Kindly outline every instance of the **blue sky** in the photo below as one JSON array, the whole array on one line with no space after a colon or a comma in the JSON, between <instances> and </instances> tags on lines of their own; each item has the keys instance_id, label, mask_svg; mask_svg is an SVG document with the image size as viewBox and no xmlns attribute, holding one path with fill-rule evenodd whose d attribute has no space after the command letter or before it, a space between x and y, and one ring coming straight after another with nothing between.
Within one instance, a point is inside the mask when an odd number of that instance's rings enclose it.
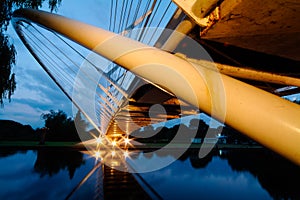
<instances>
[{"instance_id":1,"label":"blue sky","mask_svg":"<svg viewBox=\"0 0 300 200\"><path fill-rule=\"evenodd\" d=\"M47 112L51 109L56 110L60 109L66 112L70 116L72 116L72 105L70 101L40 66L35 60L23 44L15 32L12 26L10 25L7 32L9 35L12 43L14 43L17 53L16 64L12 71L16 74L17 87L10 103L6 100L5 103L4 108L0 108L0 119L14 120L23 124L30 124L33 128L44 127L44 121L40 119L40 115ZM77 1L71 0L63 0L57 12L59 14L97 26L106 28L109 16L108 1L94 0ZM48 1L46 1L41 9L48 11Z\"/></svg>"},{"instance_id":2,"label":"blue sky","mask_svg":"<svg viewBox=\"0 0 300 200\"><path fill-rule=\"evenodd\" d=\"M50 110L62 110L67 113L68 116L73 116L72 111L72 105L70 101L56 85L36 61L23 44L11 25L8 28L8 33L12 42L15 46L17 53L16 64L12 71L16 74L17 88L10 103L5 99L4 108L0 108L0 119L4 119L13 120L23 124L30 124L33 128L44 127L44 122L40 117L42 113L46 113ZM90 24L101 28L108 29L110 18L110 1L104 0L88 0L82 1L66 0L62 0L61 4L58 8L57 13L64 16ZM48 1L45 1L41 10L49 11L48 6ZM167 1L162 1L162 5L167 3ZM163 12L160 9L158 13ZM135 0L133 4L137 4ZM170 6L174 9L174 5ZM118 23L118 16L116 20Z\"/></svg>"}]
</instances>

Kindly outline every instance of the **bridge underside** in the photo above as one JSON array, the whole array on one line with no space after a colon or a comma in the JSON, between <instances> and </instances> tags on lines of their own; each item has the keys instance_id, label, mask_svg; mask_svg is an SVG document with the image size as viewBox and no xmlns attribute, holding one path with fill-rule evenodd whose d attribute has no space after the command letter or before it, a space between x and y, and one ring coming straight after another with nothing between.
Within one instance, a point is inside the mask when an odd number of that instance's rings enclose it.
<instances>
[{"instance_id":1,"label":"bridge underside","mask_svg":"<svg viewBox=\"0 0 300 200\"><path fill-rule=\"evenodd\" d=\"M262 1L256 0L251 1L243 0L226 0L220 1L216 0L202 1L193 0L189 1L177 0L173 0L181 9L177 10L172 19L166 28L175 29L187 35L200 43L209 53L215 62L226 64L237 70L244 69L283 76L279 79L283 80L287 77L292 77L300 80L300 74L299 70L300 62L300 29L299 20L300 5L297 0L290 1L282 0L275 1L271 0ZM299 93L300 91L298 83L283 84L271 82L266 78L259 80L253 80L248 76L240 77L232 73L231 76L279 96L284 96ZM155 45L160 48L170 38L170 33L164 33ZM187 43L183 40L178 42L176 52L181 52L181 46ZM192 27L182 23L182 19L187 19L192 22ZM203 59L196 53L191 56L197 59ZM179 27L181 22L184 27ZM297 86L295 87L285 87L287 86ZM205 15L200 14L205 12Z\"/></svg>"},{"instance_id":2,"label":"bridge underside","mask_svg":"<svg viewBox=\"0 0 300 200\"><path fill-rule=\"evenodd\" d=\"M110 137L118 137L128 135L134 131L140 128L174 119L178 119L178 118L191 115L195 115L200 113L199 109L180 100L170 94L165 92L150 84L147 84L137 90L132 96L127 104L123 107L119 111L112 120L107 132Z\"/></svg>"},{"instance_id":3,"label":"bridge underside","mask_svg":"<svg viewBox=\"0 0 300 200\"><path fill-rule=\"evenodd\" d=\"M289 1L281 0L277 1L269 0L263 2L258 0L250 1L243 0L239 1L234 0L212 1L200 5L199 1L193 1L185 2L181 0L173 0L179 7L165 28L176 30L180 25L184 19L189 18L194 24L191 29L186 32L188 36L199 42L208 52L215 62L227 65L237 70L244 69L256 72L263 72L273 75L279 75L279 78L291 77L300 81L300 75L299 71L300 61L300 32L299 19L300 5L295 1ZM126 107L122 108L120 112L116 115L108 132L112 134L118 125L123 124L119 127L126 127L129 132L136 129L137 126L141 127L171 119L178 118L185 115L180 112L179 101L170 95L152 87L150 89L144 88L138 92L143 93L141 97L137 95L131 99ZM278 96L285 96L295 94L300 92L299 83L291 84L283 84L279 82L271 82L266 79L256 80L246 77L231 76L249 84L269 92ZM153 118L149 118L149 108L155 104L159 104L163 105L168 114L160 114ZM164 32L156 43L155 47L162 48L170 36L170 32ZM186 114L195 114L199 112L191 105L185 104L185 106L181 106ZM177 53L184 53L181 48L189 43L184 40L179 41L174 50ZM201 8L210 8L205 16L201 16L200 12ZM202 59L200 55L195 52L189 57L195 59ZM209 19L204 26L201 19Z\"/></svg>"}]
</instances>

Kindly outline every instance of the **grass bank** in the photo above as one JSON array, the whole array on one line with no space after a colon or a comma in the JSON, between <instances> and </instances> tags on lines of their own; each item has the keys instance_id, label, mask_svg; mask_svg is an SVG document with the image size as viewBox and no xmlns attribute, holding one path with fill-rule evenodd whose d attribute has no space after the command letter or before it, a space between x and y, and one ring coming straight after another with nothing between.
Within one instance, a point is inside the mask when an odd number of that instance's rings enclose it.
<instances>
[{"instance_id":1,"label":"grass bank","mask_svg":"<svg viewBox=\"0 0 300 200\"><path fill-rule=\"evenodd\" d=\"M37 141L0 141L0 148L26 148L30 149L43 148L58 148L56 147L63 148L80 148L83 146L78 145L78 142L71 142L53 141L45 142L45 144L39 144L39 142Z\"/></svg>"},{"instance_id":2,"label":"grass bank","mask_svg":"<svg viewBox=\"0 0 300 200\"><path fill-rule=\"evenodd\" d=\"M77 142L52 141L48 141L44 143L46 144L41 145L38 141L0 141L0 148L10 147L13 148L26 148L30 149L41 148L66 148L81 149L85 149L85 147L81 144ZM174 149L179 148L186 148L187 145L191 148L210 148L212 144L190 144L192 145L186 144L176 143L177 144L156 143L148 143L146 144L140 145L136 145L131 148L136 149L156 149L168 146L168 148ZM262 146L258 145L235 144L217 144L213 147L215 148L222 149L230 149L249 148L262 148Z\"/></svg>"}]
</instances>

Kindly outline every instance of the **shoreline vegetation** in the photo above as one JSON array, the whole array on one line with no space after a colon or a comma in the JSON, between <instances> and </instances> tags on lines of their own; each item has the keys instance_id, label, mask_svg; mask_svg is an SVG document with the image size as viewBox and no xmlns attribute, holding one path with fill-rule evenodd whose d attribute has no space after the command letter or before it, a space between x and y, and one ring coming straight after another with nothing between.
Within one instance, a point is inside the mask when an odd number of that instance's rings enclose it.
<instances>
[{"instance_id":1,"label":"shoreline vegetation","mask_svg":"<svg viewBox=\"0 0 300 200\"><path fill-rule=\"evenodd\" d=\"M263 146L255 142L249 138L229 127L221 127L211 128L202 119L193 119L187 124L178 124L168 128L166 127L161 127L155 128L151 125L134 131L129 136L130 139L137 142L130 149L134 150L155 149L166 148L176 150L174 149L186 148L187 146L191 149L195 148L224 149L252 149L263 148ZM80 132L94 132L95 130L87 131L87 124L83 120L81 114L78 112L74 120L70 119L62 110L56 111L51 110L49 113L41 115L45 122L45 127L34 130L30 125L24 125L14 121L8 120L0 120L1 133L0 134L0 148L40 149L50 148L51 149L58 148L80 150L88 150L81 142L81 140L77 132L78 127L75 128L75 121L83 131ZM176 142L172 141L179 130L185 133L185 138ZM205 138L208 131L210 132L210 138ZM143 137L147 135L151 137Z\"/></svg>"},{"instance_id":2,"label":"shoreline vegetation","mask_svg":"<svg viewBox=\"0 0 300 200\"><path fill-rule=\"evenodd\" d=\"M171 127L155 127L151 125L133 131L129 136L130 139L136 141L134 146L129 149L135 150L154 149L167 148L173 150L189 147L191 149L195 148L220 149L243 149L248 148L255 149L263 147L249 138L227 126L221 127L223 126L212 128L201 119L195 119L190 120L189 124L177 124ZM88 134L97 130L91 130L87 131L88 124L83 119L80 112L78 112L74 120L69 117L61 110L56 111L50 110L50 112L41 116L45 121L45 127L34 130L30 125L24 125L14 121L8 120L0 120L1 133L0 134L0 148L15 148L32 149L59 148L79 150L86 150L89 149L80 142L82 142L78 134L78 126L83 134L85 132ZM180 139L175 142L173 140L179 131L184 132L186 137ZM210 134L210 138L206 138L208 131ZM77 125L75 128L75 121Z\"/></svg>"}]
</instances>

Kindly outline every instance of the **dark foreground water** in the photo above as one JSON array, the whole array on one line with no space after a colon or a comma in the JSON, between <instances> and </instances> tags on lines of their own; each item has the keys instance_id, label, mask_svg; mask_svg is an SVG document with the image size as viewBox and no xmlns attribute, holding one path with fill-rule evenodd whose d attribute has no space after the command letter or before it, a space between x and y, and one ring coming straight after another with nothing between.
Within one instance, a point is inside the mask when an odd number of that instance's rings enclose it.
<instances>
[{"instance_id":1,"label":"dark foreground water","mask_svg":"<svg viewBox=\"0 0 300 200\"><path fill-rule=\"evenodd\" d=\"M169 199L300 199L300 167L294 165L269 151L263 149L215 150L202 160L198 158L197 149L191 149L179 159L167 167L153 172L140 174L144 182L143 187L147 187L147 191L154 190L158 198ZM147 199L147 195L131 174L117 171L103 165L92 171L96 160L77 151L55 150L23 150L23 151L0 149L0 199L64 199L68 197L72 199ZM173 155L154 155L148 159L161 160ZM86 181L82 181L90 171L92 176L87 177Z\"/></svg>"}]
</instances>

